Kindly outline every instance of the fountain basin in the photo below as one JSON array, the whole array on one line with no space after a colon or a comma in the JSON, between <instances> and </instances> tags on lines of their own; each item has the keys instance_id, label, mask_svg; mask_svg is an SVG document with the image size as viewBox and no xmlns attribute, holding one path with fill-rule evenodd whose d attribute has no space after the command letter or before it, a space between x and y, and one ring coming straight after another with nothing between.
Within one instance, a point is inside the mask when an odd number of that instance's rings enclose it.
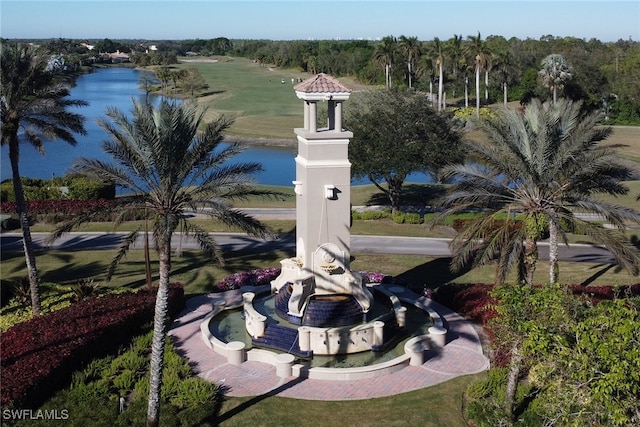
<instances>
[{"instance_id":1,"label":"fountain basin","mask_svg":"<svg viewBox=\"0 0 640 427\"><path fill-rule=\"evenodd\" d=\"M220 316L231 315L239 315L240 306L226 306L223 300L213 300L212 310L203 320L200 326L202 338L207 346L234 364L239 360L267 363L275 367L279 376L286 377L290 376L315 379L342 380L371 378L391 373L410 365L419 365L424 363L427 350L446 344L446 332L440 315L429 307L430 300L424 297L420 297L403 288L396 287L392 290L385 285L375 284L370 286L409 305L411 309L407 316L409 323L421 310L431 320L418 330L414 330L413 335L396 341L394 346L380 353L367 351L363 351L353 355L339 355L317 356L315 352L312 361L305 360L282 351L275 351L251 346L249 335L243 331L236 331L237 335L230 334L227 341L219 337L215 326ZM347 330L354 333L361 339L366 324L345 328L308 328L310 336L313 329L322 329L323 337L333 333L337 341ZM325 360L336 358L347 363L338 363L338 368L332 361L330 366L326 366ZM370 322L375 329L375 320ZM266 315L255 310L258 315ZM359 358L362 362L352 362ZM249 337L249 342L244 337Z\"/></svg>"}]
</instances>

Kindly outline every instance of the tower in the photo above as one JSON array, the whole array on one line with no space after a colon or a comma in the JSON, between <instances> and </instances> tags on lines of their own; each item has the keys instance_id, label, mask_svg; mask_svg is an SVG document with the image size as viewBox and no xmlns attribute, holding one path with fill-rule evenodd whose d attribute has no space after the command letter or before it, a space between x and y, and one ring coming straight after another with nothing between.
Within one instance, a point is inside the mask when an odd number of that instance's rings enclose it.
<instances>
[{"instance_id":1,"label":"tower","mask_svg":"<svg viewBox=\"0 0 640 427\"><path fill-rule=\"evenodd\" d=\"M298 154L296 158L296 219L297 231L296 256L307 266L311 265L313 251L321 245L327 243L334 245L343 253L345 266L349 267L350 245L350 163L348 159L348 143L353 134L342 129L342 103L348 99L351 91L326 74L320 74L294 87L297 97L304 101L304 127L294 129L298 142ZM326 127L318 127L318 102L327 102L327 112Z\"/></svg>"},{"instance_id":2,"label":"tower","mask_svg":"<svg viewBox=\"0 0 640 427\"><path fill-rule=\"evenodd\" d=\"M348 146L352 133L342 129L342 118L343 102L349 99L351 91L332 77L321 73L294 86L296 96L304 102L304 127L294 129L298 143L298 154L296 158L296 179L293 183L296 196L296 257L281 261L282 273L272 284L273 290L278 291L286 284L290 285L291 296L288 302L289 319L295 322L297 318L302 318L304 310L311 297L326 295L352 296L366 314L370 306L372 296L363 284L360 276L350 271L350 220L351 210L350 197L351 165L348 159ZM318 127L318 106L320 102L327 102L327 119Z\"/></svg>"}]
</instances>

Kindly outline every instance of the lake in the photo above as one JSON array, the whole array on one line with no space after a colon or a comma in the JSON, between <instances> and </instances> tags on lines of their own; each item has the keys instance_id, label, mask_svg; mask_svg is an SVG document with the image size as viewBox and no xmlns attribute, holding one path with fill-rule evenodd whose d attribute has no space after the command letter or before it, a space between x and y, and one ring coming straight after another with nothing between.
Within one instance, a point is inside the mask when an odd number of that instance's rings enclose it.
<instances>
[{"instance_id":1,"label":"lake","mask_svg":"<svg viewBox=\"0 0 640 427\"><path fill-rule=\"evenodd\" d=\"M96 118L105 117L106 107L115 107L123 111L130 111L133 98L143 99L144 93L138 88L138 81L142 72L129 68L101 68L92 73L79 77L71 91L70 98L88 101L89 106L73 109L86 117L85 127L87 136L77 136L78 144L74 147L63 141L48 141L44 143L45 155L43 156L29 144L20 144L20 174L24 177L48 179L54 176L63 176L77 158L86 157L108 160L102 151L101 143L108 136L96 123ZM257 162L262 164L264 171L255 175L256 182L263 184L290 186L295 177L295 161L296 151L292 148L249 146L243 153L234 157L233 162ZM11 168L8 155L8 146L1 146L0 180L11 179ZM407 181L414 182L430 182L429 177L423 174L412 174ZM367 184L367 180L353 181L353 184ZM292 139L295 134L291 129ZM301 103L301 117L303 112Z\"/></svg>"}]
</instances>

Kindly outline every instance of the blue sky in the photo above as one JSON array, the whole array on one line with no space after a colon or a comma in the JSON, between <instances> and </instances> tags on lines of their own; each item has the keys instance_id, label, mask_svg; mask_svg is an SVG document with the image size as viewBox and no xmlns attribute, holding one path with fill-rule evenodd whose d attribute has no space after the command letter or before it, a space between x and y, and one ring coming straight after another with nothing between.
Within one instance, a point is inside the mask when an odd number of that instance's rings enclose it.
<instances>
[{"instance_id":1,"label":"blue sky","mask_svg":"<svg viewBox=\"0 0 640 427\"><path fill-rule=\"evenodd\" d=\"M640 0L611 1L569 0L508 1L450 0L377 0L360 1L354 0L331 1L297 0L281 1L259 0L189 0L185 1L151 0L124 1L110 0L83 0L69 1L47 0L0 0L0 36L7 38L71 38L152 39L208 39L212 38L292 40L297 39L376 39L389 35L417 36L420 40L449 39L455 34L466 36L481 33L483 38L490 35L539 39L542 35L571 36L585 39L596 38L605 42L631 38L636 41L640 40Z\"/></svg>"}]
</instances>

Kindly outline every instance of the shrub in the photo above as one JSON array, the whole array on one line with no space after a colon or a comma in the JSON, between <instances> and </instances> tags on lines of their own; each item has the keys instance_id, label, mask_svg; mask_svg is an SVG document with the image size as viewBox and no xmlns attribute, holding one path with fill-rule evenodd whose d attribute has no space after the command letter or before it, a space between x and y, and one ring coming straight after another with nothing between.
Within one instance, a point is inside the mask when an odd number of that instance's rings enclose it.
<instances>
[{"instance_id":1,"label":"shrub","mask_svg":"<svg viewBox=\"0 0 640 427\"><path fill-rule=\"evenodd\" d=\"M393 221L398 224L421 224L424 222L423 218L419 213L411 212L401 212L393 215Z\"/></svg>"},{"instance_id":2,"label":"shrub","mask_svg":"<svg viewBox=\"0 0 640 427\"><path fill-rule=\"evenodd\" d=\"M70 199L81 200L106 199L115 199L115 185L108 185L97 181L82 177L73 177L68 184L68 193L67 197Z\"/></svg>"},{"instance_id":3,"label":"shrub","mask_svg":"<svg viewBox=\"0 0 640 427\"><path fill-rule=\"evenodd\" d=\"M132 389L135 384L136 380L135 372L128 369L125 369L113 379L113 384L117 391L118 395L124 395L128 393Z\"/></svg>"},{"instance_id":4,"label":"shrub","mask_svg":"<svg viewBox=\"0 0 640 427\"><path fill-rule=\"evenodd\" d=\"M224 291L238 289L243 286L250 285L256 286L269 284L273 280L280 274L280 268L267 268L265 269L257 269L234 274L230 275L216 283L215 288L218 291Z\"/></svg>"},{"instance_id":5,"label":"shrub","mask_svg":"<svg viewBox=\"0 0 640 427\"><path fill-rule=\"evenodd\" d=\"M36 407L58 387L68 382L73 371L96 357L106 354L131 338L141 326L153 319L155 303L155 292L142 291L88 298L70 306L16 325L6 331L2 336L1 361L2 372L1 399L3 407ZM170 313L175 314L183 305L183 286L173 285L170 291L169 301Z\"/></svg>"},{"instance_id":6,"label":"shrub","mask_svg":"<svg viewBox=\"0 0 640 427\"><path fill-rule=\"evenodd\" d=\"M219 390L218 386L212 383L204 381L202 379L195 377L190 377L180 382L175 397L170 400L171 404L181 409L192 407L209 403L209 404L215 400Z\"/></svg>"},{"instance_id":7,"label":"shrub","mask_svg":"<svg viewBox=\"0 0 640 427\"><path fill-rule=\"evenodd\" d=\"M77 302L90 297L98 295L99 285L95 284L93 279L84 278L79 280L76 284L71 286L72 298L74 302Z\"/></svg>"},{"instance_id":8,"label":"shrub","mask_svg":"<svg viewBox=\"0 0 640 427\"><path fill-rule=\"evenodd\" d=\"M392 216L390 210L386 209L387 210L370 210L359 212L361 211L352 211L352 220L371 220L390 219Z\"/></svg>"},{"instance_id":9,"label":"shrub","mask_svg":"<svg viewBox=\"0 0 640 427\"><path fill-rule=\"evenodd\" d=\"M504 388L507 383L507 368L493 368L489 370L486 378L475 381L468 386L466 393L469 398L476 399L486 398L486 397L502 393L504 398Z\"/></svg>"},{"instance_id":10,"label":"shrub","mask_svg":"<svg viewBox=\"0 0 640 427\"><path fill-rule=\"evenodd\" d=\"M16 280L12 285L11 293L13 297L18 304L22 306L27 306L31 303L31 298L30 285L28 277L23 277L23 278Z\"/></svg>"},{"instance_id":11,"label":"shrub","mask_svg":"<svg viewBox=\"0 0 640 427\"><path fill-rule=\"evenodd\" d=\"M34 201L70 199L79 200L106 199L115 199L115 186L87 178L78 176L63 177L55 178L50 180L34 179L26 177L22 177L21 179L26 200ZM0 186L0 201L4 202L11 201L15 201L15 197L12 180L5 180Z\"/></svg>"}]
</instances>

